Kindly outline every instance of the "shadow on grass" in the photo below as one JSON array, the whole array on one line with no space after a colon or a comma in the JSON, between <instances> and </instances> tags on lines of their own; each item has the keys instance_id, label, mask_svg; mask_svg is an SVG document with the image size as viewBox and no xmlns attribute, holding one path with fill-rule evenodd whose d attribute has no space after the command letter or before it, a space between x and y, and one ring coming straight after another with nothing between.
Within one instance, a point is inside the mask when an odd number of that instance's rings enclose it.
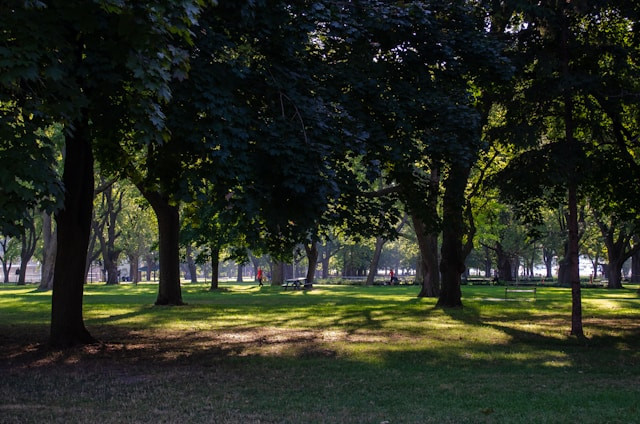
<instances>
[{"instance_id":1,"label":"shadow on grass","mask_svg":"<svg viewBox=\"0 0 640 424\"><path fill-rule=\"evenodd\" d=\"M434 307L435 299L416 299L410 290L356 288L287 292L271 287L258 289L249 286L217 292L204 292L201 287L192 287L188 293L188 305L174 308L135 304L126 296L113 305L113 295L99 290L87 298L86 326L103 343L64 351L48 351L42 336L25 338L24 334L46 334L46 327L24 325L17 327L0 323L0 360L32 366L40 366L96 360L129 363L147 362L166 365L192 364L206 366L239 358L272 358L283 361L315 359L373 363L386 367L414 367L424 363L434 367L476 366L490 368L495 366L547 368L557 366L552 362L571 364L593 363L603 365L617 362L622 357L637 364L640 347L640 326L637 315L629 314L612 319L590 318L587 324L598 333L591 337L587 348L573 339L554 332L548 333L546 329L569 325L567 304L556 300L534 303L487 304L476 301L466 303L464 308L451 310ZM154 294L147 290L141 300L147 299ZM612 333L612 324L623 324ZM460 324L453 330L450 323Z\"/></svg>"}]
</instances>

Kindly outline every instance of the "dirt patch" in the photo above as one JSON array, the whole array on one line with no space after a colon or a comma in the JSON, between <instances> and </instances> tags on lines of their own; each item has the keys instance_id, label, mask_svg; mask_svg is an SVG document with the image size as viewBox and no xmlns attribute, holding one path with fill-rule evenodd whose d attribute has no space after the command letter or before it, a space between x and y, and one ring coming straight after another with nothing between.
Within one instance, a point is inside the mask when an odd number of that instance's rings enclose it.
<instances>
[{"instance_id":1,"label":"dirt patch","mask_svg":"<svg viewBox=\"0 0 640 424\"><path fill-rule=\"evenodd\" d=\"M63 365L86 364L99 361L112 361L124 364L143 363L211 363L228 357L247 356L286 356L308 358L321 357L326 358L337 357L341 354L336 347L341 343L379 343L387 341L399 342L403 339L410 340L410 336L403 336L397 333L384 334L369 332L354 332L330 330L268 328L248 328L220 331L204 331L130 330L119 328L103 328L91 331L95 337L102 341L95 344L54 351L48 347L45 341L26 343L22 340L4 337L0 346L0 367L24 368ZM122 382L143 378L132 376Z\"/></svg>"}]
</instances>

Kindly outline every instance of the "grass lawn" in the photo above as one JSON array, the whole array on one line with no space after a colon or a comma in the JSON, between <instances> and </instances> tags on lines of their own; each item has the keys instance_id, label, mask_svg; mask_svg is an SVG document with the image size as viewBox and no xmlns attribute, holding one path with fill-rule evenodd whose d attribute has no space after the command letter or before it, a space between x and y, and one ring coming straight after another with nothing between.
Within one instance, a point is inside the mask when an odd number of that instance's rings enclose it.
<instances>
[{"instance_id":1,"label":"grass lawn","mask_svg":"<svg viewBox=\"0 0 640 424\"><path fill-rule=\"evenodd\" d=\"M188 305L181 307L153 307L157 289L155 284L108 286L94 284L85 286L85 323L100 344L55 352L46 348L51 294L38 292L31 286L0 285L0 423L472 423L640 423L640 298L634 285L622 290L583 289L583 322L589 341L585 344L570 337L570 289L538 288L536 301L527 292L505 301L503 287L463 286L464 309L448 310L434 309L435 299L416 299L417 287L316 286L312 291L295 291L244 284L223 285L219 292L207 292L208 285L184 284L183 297Z\"/></svg>"}]
</instances>

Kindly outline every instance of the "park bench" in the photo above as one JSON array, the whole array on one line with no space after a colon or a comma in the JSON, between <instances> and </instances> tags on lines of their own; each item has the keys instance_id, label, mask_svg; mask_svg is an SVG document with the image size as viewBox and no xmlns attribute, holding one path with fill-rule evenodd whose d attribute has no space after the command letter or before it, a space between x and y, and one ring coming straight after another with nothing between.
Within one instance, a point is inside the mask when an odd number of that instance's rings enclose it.
<instances>
[{"instance_id":1,"label":"park bench","mask_svg":"<svg viewBox=\"0 0 640 424\"><path fill-rule=\"evenodd\" d=\"M299 289L303 288L305 289L309 289L313 287L311 282L308 282L306 278L295 278L293 279L287 279L282 285L282 287L286 290L290 287L294 289Z\"/></svg>"},{"instance_id":2,"label":"park bench","mask_svg":"<svg viewBox=\"0 0 640 424\"><path fill-rule=\"evenodd\" d=\"M531 293L533 294L533 298L535 301L536 297L536 287L534 286L523 286L518 285L514 286L506 286L505 289L505 299L507 299L509 293Z\"/></svg>"}]
</instances>

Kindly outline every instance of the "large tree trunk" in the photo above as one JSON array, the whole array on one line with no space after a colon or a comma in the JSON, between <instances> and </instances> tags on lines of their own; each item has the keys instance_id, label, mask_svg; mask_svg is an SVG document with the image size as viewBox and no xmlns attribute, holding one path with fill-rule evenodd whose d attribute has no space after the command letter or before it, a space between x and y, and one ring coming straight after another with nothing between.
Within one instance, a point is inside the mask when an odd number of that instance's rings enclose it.
<instances>
[{"instance_id":1,"label":"large tree trunk","mask_svg":"<svg viewBox=\"0 0 640 424\"><path fill-rule=\"evenodd\" d=\"M367 277L365 285L370 286L374 285L374 280L378 270L380 258L383 246L387 240L381 237L377 237L374 250L374 254L372 259Z\"/></svg>"},{"instance_id":2,"label":"large tree trunk","mask_svg":"<svg viewBox=\"0 0 640 424\"><path fill-rule=\"evenodd\" d=\"M543 260L545 265L546 271L546 278L550 279L553 277L552 270L553 254L553 250L549 249L543 247Z\"/></svg>"},{"instance_id":3,"label":"large tree trunk","mask_svg":"<svg viewBox=\"0 0 640 424\"><path fill-rule=\"evenodd\" d=\"M236 282L241 283L243 282L243 265L239 263L238 265L237 263L237 275Z\"/></svg>"},{"instance_id":4,"label":"large tree trunk","mask_svg":"<svg viewBox=\"0 0 640 424\"><path fill-rule=\"evenodd\" d=\"M322 278L326 279L329 278L329 262L330 258L328 257L323 257L321 261L322 267Z\"/></svg>"},{"instance_id":5,"label":"large tree trunk","mask_svg":"<svg viewBox=\"0 0 640 424\"><path fill-rule=\"evenodd\" d=\"M464 217L465 199L465 191L470 170L470 166L465 164L453 164L445 181L445 192L443 198L442 226L443 230L440 267L441 277L441 292L436 306L443 307L462 307L461 292L461 276L465 269L463 247L463 240L465 233Z\"/></svg>"},{"instance_id":6,"label":"large tree trunk","mask_svg":"<svg viewBox=\"0 0 640 424\"><path fill-rule=\"evenodd\" d=\"M159 272L160 274L158 295L155 305L183 305L181 293L180 277L179 244L179 207L169 203L168 199L158 193L152 192L147 192L140 190L154 210L158 220L159 240Z\"/></svg>"},{"instance_id":7,"label":"large tree trunk","mask_svg":"<svg viewBox=\"0 0 640 424\"><path fill-rule=\"evenodd\" d=\"M305 250L307 255L308 263L308 267L306 277L308 284L313 284L315 279L315 275L318 261L318 254L317 241L314 240L310 245L305 244Z\"/></svg>"},{"instance_id":8,"label":"large tree trunk","mask_svg":"<svg viewBox=\"0 0 640 424\"><path fill-rule=\"evenodd\" d=\"M508 254L502 247L501 243L497 242L496 245L495 250L497 258L498 274L498 280L508 282L514 280L513 267L513 263L511 258Z\"/></svg>"},{"instance_id":9,"label":"large tree trunk","mask_svg":"<svg viewBox=\"0 0 640 424\"><path fill-rule=\"evenodd\" d=\"M139 281L139 257L136 253L135 255L131 254L128 256L129 262L129 266L130 280L136 285Z\"/></svg>"},{"instance_id":10,"label":"large tree trunk","mask_svg":"<svg viewBox=\"0 0 640 424\"><path fill-rule=\"evenodd\" d=\"M109 251L105 248L103 250L104 268L107 272L106 285L115 285L119 283L118 272L117 260L118 252L114 256L114 252Z\"/></svg>"},{"instance_id":11,"label":"large tree trunk","mask_svg":"<svg viewBox=\"0 0 640 424\"><path fill-rule=\"evenodd\" d=\"M612 289L622 289L622 268L624 261L621 262L619 258L612 258L613 255L609 254L609 262L607 267L608 275L607 274L608 280L607 288Z\"/></svg>"},{"instance_id":12,"label":"large tree trunk","mask_svg":"<svg viewBox=\"0 0 640 424\"><path fill-rule=\"evenodd\" d=\"M151 281L152 279L151 274L152 276L152 270L156 265L156 261L153 255L152 254L148 254L146 255L145 256L145 261L147 269L146 272L146 281Z\"/></svg>"},{"instance_id":13,"label":"large tree trunk","mask_svg":"<svg viewBox=\"0 0 640 424\"><path fill-rule=\"evenodd\" d=\"M210 290L214 290L218 289L219 285L219 261L220 249L212 246L211 249L211 265L212 269L211 282Z\"/></svg>"},{"instance_id":14,"label":"large tree trunk","mask_svg":"<svg viewBox=\"0 0 640 424\"><path fill-rule=\"evenodd\" d=\"M56 215L58 248L55 265L52 301L50 344L56 347L64 347L79 344L91 343L95 341L85 327L82 314L83 288L85 281L85 262L91 227L94 184L93 159L86 118L81 122L77 122L73 131L66 139L66 155L63 176L65 195L63 207Z\"/></svg>"},{"instance_id":15,"label":"large tree trunk","mask_svg":"<svg viewBox=\"0 0 640 424\"><path fill-rule=\"evenodd\" d=\"M43 259L41 267L41 281L38 290L49 290L53 288L53 281L57 243L57 228L53 230L53 220L51 215L45 212L42 213L43 229Z\"/></svg>"},{"instance_id":16,"label":"large tree trunk","mask_svg":"<svg viewBox=\"0 0 640 424\"><path fill-rule=\"evenodd\" d=\"M420 257L421 275L421 289L417 297L438 297L440 293L440 274L438 264L437 239L437 234L433 232L429 232L423 221L417 216L412 214L412 220L418 243Z\"/></svg>"},{"instance_id":17,"label":"large tree trunk","mask_svg":"<svg viewBox=\"0 0 640 424\"><path fill-rule=\"evenodd\" d=\"M278 286L283 284L284 280L284 263L279 261L274 262L273 270L273 274L271 284L273 286Z\"/></svg>"}]
</instances>

